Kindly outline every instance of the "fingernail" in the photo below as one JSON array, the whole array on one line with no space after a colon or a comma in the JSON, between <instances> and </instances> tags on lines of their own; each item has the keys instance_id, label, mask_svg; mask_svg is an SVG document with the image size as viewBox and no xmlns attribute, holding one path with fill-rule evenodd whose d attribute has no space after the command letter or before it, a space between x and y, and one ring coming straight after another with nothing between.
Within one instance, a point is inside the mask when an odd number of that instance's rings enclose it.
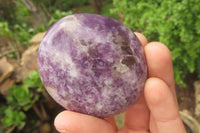
<instances>
[{"instance_id":1,"label":"fingernail","mask_svg":"<svg viewBox=\"0 0 200 133\"><path fill-rule=\"evenodd\" d=\"M63 133L70 133L68 131L64 130L58 130L58 132Z\"/></svg>"}]
</instances>

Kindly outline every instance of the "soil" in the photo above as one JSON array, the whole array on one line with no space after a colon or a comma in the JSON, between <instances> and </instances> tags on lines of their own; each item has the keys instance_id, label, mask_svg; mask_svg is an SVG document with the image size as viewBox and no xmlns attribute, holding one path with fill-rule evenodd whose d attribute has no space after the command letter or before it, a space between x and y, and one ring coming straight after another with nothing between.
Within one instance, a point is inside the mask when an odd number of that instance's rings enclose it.
<instances>
[{"instance_id":1,"label":"soil","mask_svg":"<svg viewBox=\"0 0 200 133\"><path fill-rule=\"evenodd\" d=\"M179 106L180 111L181 110L185 110L189 111L189 113L193 116L194 116L195 106L195 92L193 84L196 79L197 81L197 74L191 74L187 75L185 80L187 85L187 87L183 88L185 87L181 87L177 85L176 86L176 90L177 98Z\"/></svg>"},{"instance_id":2,"label":"soil","mask_svg":"<svg viewBox=\"0 0 200 133\"><path fill-rule=\"evenodd\" d=\"M181 110L188 110L192 115L194 114L195 106L195 99L194 88L192 87L182 88L177 86L176 88L176 92L179 106L180 111Z\"/></svg>"},{"instance_id":3,"label":"soil","mask_svg":"<svg viewBox=\"0 0 200 133\"><path fill-rule=\"evenodd\" d=\"M181 88L181 87L176 86L176 90L177 98L179 106L179 110L187 110L189 113L190 114L193 116L194 116L195 104L195 100L194 87ZM193 133L190 128L186 125L185 125L187 132L188 133Z\"/></svg>"}]
</instances>

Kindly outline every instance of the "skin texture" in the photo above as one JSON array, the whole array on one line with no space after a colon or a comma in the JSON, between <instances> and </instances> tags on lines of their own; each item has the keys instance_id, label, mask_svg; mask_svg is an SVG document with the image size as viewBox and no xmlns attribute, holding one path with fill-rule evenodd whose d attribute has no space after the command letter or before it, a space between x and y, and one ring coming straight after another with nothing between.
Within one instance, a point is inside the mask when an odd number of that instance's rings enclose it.
<instances>
[{"instance_id":1,"label":"skin texture","mask_svg":"<svg viewBox=\"0 0 200 133\"><path fill-rule=\"evenodd\" d=\"M122 129L118 130L114 122L114 118L110 117L105 119L101 119L91 116L83 114L73 112L69 111L64 111L56 116L54 124L56 128L59 132L66 133L186 133L186 131L180 117L178 110L178 105L176 99L172 64L170 51L168 49L163 43L155 42L147 43L147 39L143 35L139 33L135 33L139 39L144 48L145 54L147 60L148 70L148 78L145 84L144 91L143 95L140 98L132 107L125 112L125 125Z\"/></svg>"}]
</instances>

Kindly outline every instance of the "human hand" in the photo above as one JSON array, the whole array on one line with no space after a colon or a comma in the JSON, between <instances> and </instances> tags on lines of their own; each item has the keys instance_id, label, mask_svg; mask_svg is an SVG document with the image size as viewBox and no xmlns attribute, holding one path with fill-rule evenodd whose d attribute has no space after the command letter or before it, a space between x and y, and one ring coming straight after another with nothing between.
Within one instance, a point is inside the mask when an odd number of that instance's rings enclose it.
<instances>
[{"instance_id":1,"label":"human hand","mask_svg":"<svg viewBox=\"0 0 200 133\"><path fill-rule=\"evenodd\" d=\"M148 67L148 78L145 84L144 92L138 101L129 109L125 113L125 123L122 129L118 130L113 117L102 119L87 115L69 111L64 111L59 114L55 119L54 125L59 132L66 133L186 133L185 129L179 114L175 91L174 79L173 74L173 70L170 52L166 46L158 42L154 42L148 43L146 38L140 33L135 33L140 41L144 48L145 53Z\"/></svg>"}]
</instances>

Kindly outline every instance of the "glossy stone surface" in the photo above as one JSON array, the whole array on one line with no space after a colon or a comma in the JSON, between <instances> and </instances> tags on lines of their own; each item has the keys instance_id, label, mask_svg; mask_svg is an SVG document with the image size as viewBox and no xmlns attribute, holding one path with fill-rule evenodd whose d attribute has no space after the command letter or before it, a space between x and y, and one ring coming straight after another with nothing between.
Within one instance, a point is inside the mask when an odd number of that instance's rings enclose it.
<instances>
[{"instance_id":1,"label":"glossy stone surface","mask_svg":"<svg viewBox=\"0 0 200 133\"><path fill-rule=\"evenodd\" d=\"M117 21L103 16L91 14L75 14L63 18L54 24L47 32L40 45L38 53L38 68L42 81L48 92L54 99L58 103L68 110L70 110L103 118L122 112L130 107L139 98L144 86L147 75L147 69L146 62L142 47L139 41L131 30Z\"/></svg>"}]
</instances>

